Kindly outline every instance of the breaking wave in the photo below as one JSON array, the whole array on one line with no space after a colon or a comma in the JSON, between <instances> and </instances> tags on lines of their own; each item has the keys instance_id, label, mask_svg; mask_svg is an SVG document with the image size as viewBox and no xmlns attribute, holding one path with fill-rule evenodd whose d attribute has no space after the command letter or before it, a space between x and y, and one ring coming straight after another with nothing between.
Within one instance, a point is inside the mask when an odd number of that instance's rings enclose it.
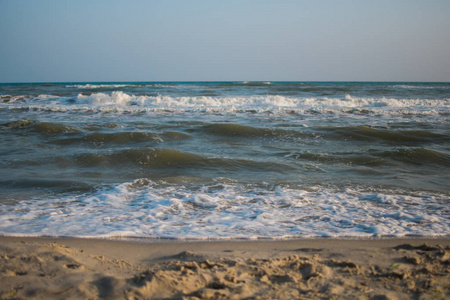
<instances>
[{"instance_id":1,"label":"breaking wave","mask_svg":"<svg viewBox=\"0 0 450 300\"><path fill-rule=\"evenodd\" d=\"M37 201L19 201L13 206L1 203L0 230L2 234L40 236L121 237L171 238L184 239L270 238L275 239L302 237L355 237L427 235L432 236L447 236L450 231L449 223L448 196L419 194L413 195L384 192L375 193L356 189L337 190L315 187L308 190L280 186L270 187L262 185L239 185L222 179L210 185L195 184L196 180L175 184L162 181L156 182L143 178L131 182L100 188L89 194Z\"/></svg>"},{"instance_id":2,"label":"breaking wave","mask_svg":"<svg viewBox=\"0 0 450 300\"><path fill-rule=\"evenodd\" d=\"M4 100L1 106L3 109L18 110L63 112L68 111L134 113L157 112L188 112L227 113L244 113L249 114L253 113L297 114L320 113L371 114L384 114L389 115L394 114L425 115L448 114L450 109L450 99L403 99L355 97L348 95L342 98L316 97L308 98L290 97L277 95L255 96L207 96L179 97L159 95L155 96L127 94L121 91L116 91L109 93L93 93L89 95L79 94L76 98L66 97L58 97L51 95L41 95L37 97L21 96L19 101L8 97L9 101Z\"/></svg>"}]
</instances>

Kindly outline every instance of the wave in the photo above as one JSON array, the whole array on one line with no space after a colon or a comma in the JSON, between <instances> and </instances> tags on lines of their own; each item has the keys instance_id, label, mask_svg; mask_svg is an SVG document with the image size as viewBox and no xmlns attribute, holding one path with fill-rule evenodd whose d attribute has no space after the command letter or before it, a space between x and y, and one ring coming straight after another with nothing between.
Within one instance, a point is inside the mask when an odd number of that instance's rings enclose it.
<instances>
[{"instance_id":1,"label":"wave","mask_svg":"<svg viewBox=\"0 0 450 300\"><path fill-rule=\"evenodd\" d=\"M110 95L103 93L95 93L88 96L82 95L84 94L79 94L77 98L77 103L82 104L103 105L116 104L121 105L125 104L129 105L134 103L131 102L133 101L142 105L147 98L143 96L137 97L133 95L129 95L121 91L113 91Z\"/></svg>"},{"instance_id":2,"label":"wave","mask_svg":"<svg viewBox=\"0 0 450 300\"><path fill-rule=\"evenodd\" d=\"M409 148L405 149L398 149L387 151L372 150L365 151L362 153L338 153L313 153L307 152L303 153L299 152L294 152L285 154L285 157L300 160L314 161L327 164L332 163L338 163L350 165L373 166L392 166L396 162L400 162L408 164L439 167L442 168L450 167L450 155L444 153L439 151L422 148Z\"/></svg>"},{"instance_id":3,"label":"wave","mask_svg":"<svg viewBox=\"0 0 450 300\"><path fill-rule=\"evenodd\" d=\"M246 81L242 82L239 82L234 84L240 85L251 86L253 87L256 86L263 86L272 85L272 82L266 81L267 82L253 81Z\"/></svg>"},{"instance_id":4,"label":"wave","mask_svg":"<svg viewBox=\"0 0 450 300\"><path fill-rule=\"evenodd\" d=\"M111 88L115 88L130 87L135 87L140 85L132 84L75 84L73 85L67 85L64 87L69 88L88 89Z\"/></svg>"},{"instance_id":5,"label":"wave","mask_svg":"<svg viewBox=\"0 0 450 300\"><path fill-rule=\"evenodd\" d=\"M364 154L346 153L323 154L317 153L299 153L296 152L292 153L285 154L285 157L289 158L293 158L297 160L304 160L317 162L329 164L330 163L338 163L350 165L369 166L381 166L386 164L386 160L376 157L372 156L371 153Z\"/></svg>"},{"instance_id":6,"label":"wave","mask_svg":"<svg viewBox=\"0 0 450 300\"><path fill-rule=\"evenodd\" d=\"M160 135L165 141L165 139L172 140L184 140L191 139L192 137L191 135L176 131L166 131Z\"/></svg>"},{"instance_id":7,"label":"wave","mask_svg":"<svg viewBox=\"0 0 450 300\"><path fill-rule=\"evenodd\" d=\"M1 94L0 99L2 103L7 103L12 102L10 103L26 98L26 96L24 95L13 96L9 95L2 95Z\"/></svg>"},{"instance_id":8,"label":"wave","mask_svg":"<svg viewBox=\"0 0 450 300\"><path fill-rule=\"evenodd\" d=\"M409 85L405 84L403 85L393 85L394 88L411 89L448 89L450 88L449 86L437 85Z\"/></svg>"},{"instance_id":9,"label":"wave","mask_svg":"<svg viewBox=\"0 0 450 300\"><path fill-rule=\"evenodd\" d=\"M48 135L55 135L67 133L79 133L80 129L77 127L58 123L48 122L41 122L33 120L24 119L2 124L2 126L13 129L29 129L33 132Z\"/></svg>"},{"instance_id":10,"label":"wave","mask_svg":"<svg viewBox=\"0 0 450 300\"><path fill-rule=\"evenodd\" d=\"M60 135L64 136L59 139L53 139L52 143L62 145L72 145L81 143L104 144L115 144L138 143L154 142L157 143L167 140L184 140L192 138L189 134L175 131L165 131L160 133L133 131L127 131L108 133L100 132L96 132L88 134L83 134L82 129L92 130L96 130L104 128L116 128L121 126L116 123L110 123L93 125L89 125L85 128L80 128L63 124L50 122L41 122L34 120L23 119L6 123L0 125L2 127L14 130L28 130L28 133L35 133L54 136ZM72 135L82 135L84 136L72 137L65 137L67 134Z\"/></svg>"},{"instance_id":11,"label":"wave","mask_svg":"<svg viewBox=\"0 0 450 300\"><path fill-rule=\"evenodd\" d=\"M360 98L347 95L343 99L339 98L302 98L279 96L275 95L271 96L228 97L213 97L209 96L189 97L153 96L139 96L129 95L121 91L117 91L110 94L96 93L87 96L79 94L77 98L77 103L83 104L102 105L109 105L113 104L130 106L137 105L151 107L219 107L228 108L232 107L237 108L270 108L274 109L279 108L317 109L350 108L375 108L382 107L397 108L438 107L450 107L450 100L405 99L367 98Z\"/></svg>"},{"instance_id":12,"label":"wave","mask_svg":"<svg viewBox=\"0 0 450 300\"><path fill-rule=\"evenodd\" d=\"M39 122L33 125L33 129L35 132L47 134L52 134L71 133L76 133L80 131L77 127L61 124L49 122Z\"/></svg>"},{"instance_id":13,"label":"wave","mask_svg":"<svg viewBox=\"0 0 450 300\"><path fill-rule=\"evenodd\" d=\"M237 124L225 123L223 124L211 124L203 126L202 130L209 134L214 135L232 137L242 137L246 138L251 137L301 137L312 136L312 134L308 134L300 132L294 130L290 130L271 128L262 128L243 125Z\"/></svg>"},{"instance_id":14,"label":"wave","mask_svg":"<svg viewBox=\"0 0 450 300\"><path fill-rule=\"evenodd\" d=\"M14 128L12 129L18 128L22 128L27 127L33 124L38 123L38 121L25 119L20 119L22 120L19 120L2 124L3 127Z\"/></svg>"},{"instance_id":15,"label":"wave","mask_svg":"<svg viewBox=\"0 0 450 300\"><path fill-rule=\"evenodd\" d=\"M89 89L114 89L126 87L146 87L167 88L171 88L184 87L184 85L182 85L174 83L147 83L143 82L141 83L113 83L95 84L91 83L81 84L73 84L65 85L66 88ZM188 85L191 87L194 85L190 84Z\"/></svg>"},{"instance_id":16,"label":"wave","mask_svg":"<svg viewBox=\"0 0 450 300\"><path fill-rule=\"evenodd\" d=\"M148 132L129 132L107 133L102 133L98 132L87 135L83 137L61 139L54 142L55 144L64 145L71 145L79 143L90 143L98 145L99 144L109 144L107 143L116 144L136 143L151 142L160 142L162 141L161 137L157 134Z\"/></svg>"},{"instance_id":17,"label":"wave","mask_svg":"<svg viewBox=\"0 0 450 300\"><path fill-rule=\"evenodd\" d=\"M417 165L433 165L438 167L445 168L450 167L450 155L439 151L422 148L409 148L407 149L398 149L390 151L387 151L377 154L378 156L395 161Z\"/></svg>"},{"instance_id":18,"label":"wave","mask_svg":"<svg viewBox=\"0 0 450 300\"><path fill-rule=\"evenodd\" d=\"M87 192L92 189L92 186L82 181L71 180L58 178L54 178L48 175L44 178L36 178L38 177L28 178L25 176L11 180L4 180L0 181L0 185L3 187L21 189L21 191L28 189L38 189L42 190L47 189L64 193L73 191L82 192Z\"/></svg>"},{"instance_id":19,"label":"wave","mask_svg":"<svg viewBox=\"0 0 450 300\"><path fill-rule=\"evenodd\" d=\"M51 198L18 201L13 205L0 202L0 234L19 235L73 236L96 237L129 237L221 239L240 238L342 237L405 236L411 235L427 236L448 236L450 225L448 210L448 196L436 194L403 194L398 191L368 191L348 188L344 190L319 187L307 189L264 185L243 185L228 180L218 179L214 182L203 183L196 180L182 184L173 184L163 181L154 181L142 178L129 182L101 187L87 193Z\"/></svg>"},{"instance_id":20,"label":"wave","mask_svg":"<svg viewBox=\"0 0 450 300\"><path fill-rule=\"evenodd\" d=\"M368 126L356 126L354 127L319 127L318 129L323 132L330 133L325 137L341 140L347 140L349 139L363 141L378 141L389 142L394 144L411 143L442 143L450 141L450 135L439 134L423 130L407 130L385 129L375 128Z\"/></svg>"},{"instance_id":21,"label":"wave","mask_svg":"<svg viewBox=\"0 0 450 300\"><path fill-rule=\"evenodd\" d=\"M292 170L292 167L278 163L271 163L252 160L210 157L170 148L135 148L133 149L126 149L111 153L88 153L77 155L75 160L79 166L90 167L100 167L104 168L116 166L123 166L128 165L132 167L167 170L167 168L204 169L210 169L223 171L236 170L244 170L254 172L268 171L273 172L282 172Z\"/></svg>"},{"instance_id":22,"label":"wave","mask_svg":"<svg viewBox=\"0 0 450 300\"><path fill-rule=\"evenodd\" d=\"M276 95L256 96L205 96L179 97L159 95L155 96L128 94L122 91L116 91L109 93L93 93L89 95L80 94L75 97L60 97L52 95L42 95L35 97L25 97L18 101L0 103L0 108L13 110L61 112L71 111L90 112L142 113L151 112L196 112L217 113L298 114L320 113L381 114L395 114L428 115L449 113L450 107L450 99L406 99L380 98L356 97L348 95L342 98L316 97L307 98L303 97L292 97Z\"/></svg>"}]
</instances>

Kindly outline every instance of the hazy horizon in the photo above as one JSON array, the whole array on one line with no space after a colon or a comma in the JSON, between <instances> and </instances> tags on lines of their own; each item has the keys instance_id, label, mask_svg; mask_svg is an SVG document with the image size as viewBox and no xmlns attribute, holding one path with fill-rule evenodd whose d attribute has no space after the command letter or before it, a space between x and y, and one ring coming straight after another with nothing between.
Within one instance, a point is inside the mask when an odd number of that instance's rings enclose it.
<instances>
[{"instance_id":1,"label":"hazy horizon","mask_svg":"<svg viewBox=\"0 0 450 300\"><path fill-rule=\"evenodd\" d=\"M37 2L0 0L0 38L3 45L0 49L0 83L81 82L143 82L236 81L363 82L450 82L450 17L450 2L441 0L431 1L407 0L389 1L253 1L215 1L195 0L187 2L174 0L164 1L67 1L45 0Z\"/></svg>"},{"instance_id":2,"label":"hazy horizon","mask_svg":"<svg viewBox=\"0 0 450 300\"><path fill-rule=\"evenodd\" d=\"M116 83L120 84L133 83L198 83L200 82L205 83L236 82L262 83L266 82L275 83L358 83L356 84L373 83L375 84L380 83L422 83L431 84L435 83L439 84L441 83L445 84L450 82L450 81L346 81L336 80L320 81L298 80L285 80L281 81L277 80L225 80L221 81L215 80L200 80L196 81L182 80L161 80L145 81L141 80L139 81L46 81L24 82L26 81L18 82L0 82L0 84L6 85L11 84L51 84L86 83L88 84L93 83L107 83L112 84Z\"/></svg>"}]
</instances>

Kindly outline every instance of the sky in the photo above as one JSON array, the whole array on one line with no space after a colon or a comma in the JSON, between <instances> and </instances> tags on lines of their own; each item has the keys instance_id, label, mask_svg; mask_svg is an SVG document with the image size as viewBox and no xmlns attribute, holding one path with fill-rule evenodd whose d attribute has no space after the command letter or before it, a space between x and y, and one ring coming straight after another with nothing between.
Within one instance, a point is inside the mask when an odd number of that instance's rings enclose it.
<instances>
[{"instance_id":1,"label":"sky","mask_svg":"<svg viewBox=\"0 0 450 300\"><path fill-rule=\"evenodd\" d=\"M303 0L127 0L120 1L107 0L0 0L0 82L171 81L431 81L450 82L450 0L355 0L351 1Z\"/></svg>"}]
</instances>

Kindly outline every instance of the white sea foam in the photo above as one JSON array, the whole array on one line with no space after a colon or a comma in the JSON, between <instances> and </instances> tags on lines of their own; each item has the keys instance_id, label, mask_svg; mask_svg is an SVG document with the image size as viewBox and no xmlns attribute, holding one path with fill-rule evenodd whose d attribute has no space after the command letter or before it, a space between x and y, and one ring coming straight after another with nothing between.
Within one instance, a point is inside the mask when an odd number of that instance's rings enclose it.
<instances>
[{"instance_id":1,"label":"white sea foam","mask_svg":"<svg viewBox=\"0 0 450 300\"><path fill-rule=\"evenodd\" d=\"M0 235L27 235L105 237L125 236L130 237L175 238L277 238L325 236L336 237L404 236L408 235L447 236L450 231L450 217L446 203L450 200L448 196L428 194L404 195L387 192L375 193L353 189L337 190L316 187L310 190L296 189L284 187L261 187L220 182L195 188L181 185L173 185L143 179L100 189L90 194L55 199L25 200L11 205L0 203Z\"/></svg>"},{"instance_id":2,"label":"white sea foam","mask_svg":"<svg viewBox=\"0 0 450 300\"><path fill-rule=\"evenodd\" d=\"M116 89L126 87L145 87L166 88L173 88L177 89L182 88L188 88L186 87L193 88L199 87L201 86L196 86L191 84L187 86L180 84L175 85L173 84L150 83L146 84L140 83L142 84L92 84L86 83L88 84L73 84L64 86L67 88L86 89Z\"/></svg>"},{"instance_id":3,"label":"white sea foam","mask_svg":"<svg viewBox=\"0 0 450 300\"><path fill-rule=\"evenodd\" d=\"M363 98L354 97L347 95L344 99L336 98L299 98L279 96L224 97L209 97L205 96L195 97L147 96L134 96L118 91L110 94L96 93L89 96L79 95L76 101L81 104L89 104L96 108L103 106L115 106L117 111L137 112L165 110L169 109L181 112L193 111L202 112L238 113L250 111L258 113L297 113L301 114L312 111L324 113L345 113L357 110L389 115L396 114L437 114L450 111L450 99L444 100L411 99Z\"/></svg>"},{"instance_id":4,"label":"white sea foam","mask_svg":"<svg viewBox=\"0 0 450 300\"><path fill-rule=\"evenodd\" d=\"M79 94L77 98L77 102L83 104L91 104L96 106L105 105L124 105L133 104L133 102L138 103L142 105L146 99L146 97L140 96L137 97L133 95L129 95L120 91L113 91L110 95L102 93L95 93L88 96L83 95Z\"/></svg>"},{"instance_id":5,"label":"white sea foam","mask_svg":"<svg viewBox=\"0 0 450 300\"><path fill-rule=\"evenodd\" d=\"M7 95L1 95L1 102L9 102L13 103L12 102L26 98L26 96L22 95L15 96Z\"/></svg>"},{"instance_id":6,"label":"white sea foam","mask_svg":"<svg viewBox=\"0 0 450 300\"><path fill-rule=\"evenodd\" d=\"M450 88L447 86L431 85L433 86L425 85L408 85L405 84L401 85L395 85L392 87L396 88L411 89L431 89L442 88L446 89Z\"/></svg>"},{"instance_id":7,"label":"white sea foam","mask_svg":"<svg viewBox=\"0 0 450 300\"><path fill-rule=\"evenodd\" d=\"M15 110L49 111L53 112L120 113L195 113L218 114L256 114L263 115L272 114L279 115L328 114L371 114L397 117L407 116L436 116L450 114L450 99L403 99L356 97L347 94L344 98L315 97L307 98L281 96L277 95L257 96L202 96L180 97L162 95L154 96L134 95L119 91L108 93L94 93L90 95L79 94L75 98L50 95L42 95L35 97L20 97L21 101L12 101L0 103L0 108Z\"/></svg>"},{"instance_id":8,"label":"white sea foam","mask_svg":"<svg viewBox=\"0 0 450 300\"><path fill-rule=\"evenodd\" d=\"M36 99L43 100L51 99L55 99L59 98L59 96L51 95L42 94L38 96L37 95Z\"/></svg>"},{"instance_id":9,"label":"white sea foam","mask_svg":"<svg viewBox=\"0 0 450 300\"><path fill-rule=\"evenodd\" d=\"M114 88L129 87L133 87L138 85L132 84L76 84L74 85L67 85L64 87L69 88L87 89L106 88Z\"/></svg>"},{"instance_id":10,"label":"white sea foam","mask_svg":"<svg viewBox=\"0 0 450 300\"><path fill-rule=\"evenodd\" d=\"M145 106L150 107L217 107L230 108L230 107L275 109L279 108L318 109L331 109L341 108L345 109L354 108L366 108L383 107L398 108L437 107L443 107L450 108L450 99L437 101L438 100L418 99L358 98L347 95L344 99L336 98L299 98L279 96L261 96L239 97L209 97L205 96L193 97L147 96L139 96L129 95L120 91L117 91L110 94L96 93L89 96L78 95L79 103L96 105L109 104L127 105L128 104Z\"/></svg>"}]
</instances>

